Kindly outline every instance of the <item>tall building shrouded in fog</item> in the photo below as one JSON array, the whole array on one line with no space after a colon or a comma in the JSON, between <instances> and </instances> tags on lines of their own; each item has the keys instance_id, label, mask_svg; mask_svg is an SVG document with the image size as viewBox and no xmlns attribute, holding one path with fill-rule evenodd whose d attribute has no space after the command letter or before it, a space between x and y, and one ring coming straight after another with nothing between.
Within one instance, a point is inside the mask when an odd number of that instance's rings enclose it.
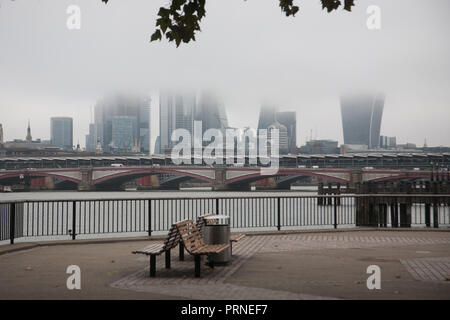
<instances>
[{"instance_id":1,"label":"tall building shrouded in fog","mask_svg":"<svg viewBox=\"0 0 450 320\"><path fill-rule=\"evenodd\" d=\"M344 145L364 145L370 148L380 148L380 131L385 97L381 94L354 94L352 95L345 95L341 96L341 106L344 141Z\"/></svg>"},{"instance_id":2,"label":"tall building shrouded in fog","mask_svg":"<svg viewBox=\"0 0 450 320\"><path fill-rule=\"evenodd\" d=\"M262 129L266 129L276 121L276 119L277 107L273 106L274 105L263 104L261 107L259 116L258 125L258 130Z\"/></svg>"},{"instance_id":3,"label":"tall building shrouded in fog","mask_svg":"<svg viewBox=\"0 0 450 320\"><path fill-rule=\"evenodd\" d=\"M213 92L205 91L201 95L199 102L196 109L195 116L195 121L202 121L202 129L203 133L209 129L218 129L225 133L225 129L229 127L225 107L224 105Z\"/></svg>"},{"instance_id":4,"label":"tall building shrouded in fog","mask_svg":"<svg viewBox=\"0 0 450 320\"><path fill-rule=\"evenodd\" d=\"M98 101L94 109L94 138L86 137L91 143L91 149L93 145L100 146L103 151L129 152L128 151L149 153L150 149L150 97L116 94L104 98ZM128 136L120 138L118 138L118 133L114 134L114 127ZM129 127L130 122L136 125L132 125L132 132L122 128ZM117 146L118 139L121 147ZM115 121L116 127L112 126ZM120 117L127 117L120 120ZM116 139L113 139L113 134ZM138 150L135 149L138 145ZM124 145L125 141L127 145Z\"/></svg>"},{"instance_id":5,"label":"tall building shrouded in fog","mask_svg":"<svg viewBox=\"0 0 450 320\"><path fill-rule=\"evenodd\" d=\"M175 143L171 142L171 136L174 130L179 129L185 129L193 135L193 130L196 105L196 96L194 92L190 93L176 94L168 91L160 92L160 97L159 101L160 105L160 124L159 147L158 149L160 153L165 153L170 152Z\"/></svg>"},{"instance_id":6,"label":"tall building shrouded in fog","mask_svg":"<svg viewBox=\"0 0 450 320\"><path fill-rule=\"evenodd\" d=\"M69 117L52 117L50 121L51 121L51 144L56 147L58 147L64 150L73 150L73 119Z\"/></svg>"},{"instance_id":7,"label":"tall building shrouded in fog","mask_svg":"<svg viewBox=\"0 0 450 320\"><path fill-rule=\"evenodd\" d=\"M280 141L279 145L281 154L290 153L296 153L297 149L296 144L296 112L287 111L283 112L278 111L278 108L272 105L263 104L261 108L258 123L258 130L262 129L275 128L279 128L281 123L281 128L287 132L283 133L283 138L280 134ZM284 137L285 133L287 137Z\"/></svg>"}]
</instances>

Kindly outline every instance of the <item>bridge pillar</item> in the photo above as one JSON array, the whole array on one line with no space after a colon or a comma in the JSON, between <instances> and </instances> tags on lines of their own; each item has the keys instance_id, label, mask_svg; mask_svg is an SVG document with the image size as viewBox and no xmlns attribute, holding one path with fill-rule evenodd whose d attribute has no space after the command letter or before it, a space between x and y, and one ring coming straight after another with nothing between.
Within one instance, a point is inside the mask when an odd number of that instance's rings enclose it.
<instances>
[{"instance_id":1,"label":"bridge pillar","mask_svg":"<svg viewBox=\"0 0 450 320\"><path fill-rule=\"evenodd\" d=\"M350 188L355 188L357 184L363 182L362 170L360 169L355 169L350 171L350 179L349 184L348 184Z\"/></svg>"},{"instance_id":2,"label":"bridge pillar","mask_svg":"<svg viewBox=\"0 0 450 320\"><path fill-rule=\"evenodd\" d=\"M215 170L215 179L212 186L212 190L215 191L224 191L229 189L228 185L226 183L226 168L224 167L216 167Z\"/></svg>"},{"instance_id":3,"label":"bridge pillar","mask_svg":"<svg viewBox=\"0 0 450 320\"><path fill-rule=\"evenodd\" d=\"M91 168L80 168L81 174L82 176L81 181L78 186L78 191L91 191L95 190L95 187L92 180L93 173L93 169Z\"/></svg>"}]
</instances>

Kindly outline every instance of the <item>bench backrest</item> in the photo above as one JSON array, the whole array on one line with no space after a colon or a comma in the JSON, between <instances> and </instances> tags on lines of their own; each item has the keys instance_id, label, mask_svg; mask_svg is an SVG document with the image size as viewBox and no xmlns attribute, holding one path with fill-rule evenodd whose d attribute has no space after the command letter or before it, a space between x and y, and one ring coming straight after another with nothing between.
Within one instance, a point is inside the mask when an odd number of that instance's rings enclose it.
<instances>
[{"instance_id":1,"label":"bench backrest","mask_svg":"<svg viewBox=\"0 0 450 320\"><path fill-rule=\"evenodd\" d=\"M191 220L186 220L176 223L176 226L180 235L184 245L187 251L192 254L195 250L204 246L205 244L202 237L199 232L198 228L197 228L195 223Z\"/></svg>"},{"instance_id":2,"label":"bench backrest","mask_svg":"<svg viewBox=\"0 0 450 320\"><path fill-rule=\"evenodd\" d=\"M164 241L164 245L163 250L169 250L175 248L181 240L181 237L179 233L176 225L172 225L172 226L170 229L166 239Z\"/></svg>"}]
</instances>

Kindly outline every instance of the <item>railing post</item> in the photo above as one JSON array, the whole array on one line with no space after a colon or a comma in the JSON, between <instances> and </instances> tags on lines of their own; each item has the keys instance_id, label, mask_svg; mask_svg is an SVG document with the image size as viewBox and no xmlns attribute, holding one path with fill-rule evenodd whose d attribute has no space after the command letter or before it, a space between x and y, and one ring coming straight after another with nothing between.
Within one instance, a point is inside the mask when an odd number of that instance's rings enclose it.
<instances>
[{"instance_id":1,"label":"railing post","mask_svg":"<svg viewBox=\"0 0 450 320\"><path fill-rule=\"evenodd\" d=\"M152 213L151 206L151 201L149 198L148 205L148 236L151 236L152 230L151 231L152 226L151 219L151 211Z\"/></svg>"},{"instance_id":2,"label":"railing post","mask_svg":"<svg viewBox=\"0 0 450 320\"><path fill-rule=\"evenodd\" d=\"M72 204L72 240L75 240L76 238L76 201L73 201Z\"/></svg>"},{"instance_id":3,"label":"railing post","mask_svg":"<svg viewBox=\"0 0 450 320\"><path fill-rule=\"evenodd\" d=\"M14 244L15 232L15 203L13 202L10 207L10 244Z\"/></svg>"},{"instance_id":4,"label":"railing post","mask_svg":"<svg viewBox=\"0 0 450 320\"><path fill-rule=\"evenodd\" d=\"M219 198L216 198L216 215L217 215L221 214L219 212Z\"/></svg>"},{"instance_id":5,"label":"railing post","mask_svg":"<svg viewBox=\"0 0 450 320\"><path fill-rule=\"evenodd\" d=\"M281 228L281 211L280 198L277 198L277 228L279 232Z\"/></svg>"},{"instance_id":6,"label":"railing post","mask_svg":"<svg viewBox=\"0 0 450 320\"><path fill-rule=\"evenodd\" d=\"M337 229L337 199L339 198L335 197L334 200L334 229Z\"/></svg>"},{"instance_id":7,"label":"railing post","mask_svg":"<svg viewBox=\"0 0 450 320\"><path fill-rule=\"evenodd\" d=\"M439 228L439 202L437 197L433 198L433 227L435 228Z\"/></svg>"}]
</instances>

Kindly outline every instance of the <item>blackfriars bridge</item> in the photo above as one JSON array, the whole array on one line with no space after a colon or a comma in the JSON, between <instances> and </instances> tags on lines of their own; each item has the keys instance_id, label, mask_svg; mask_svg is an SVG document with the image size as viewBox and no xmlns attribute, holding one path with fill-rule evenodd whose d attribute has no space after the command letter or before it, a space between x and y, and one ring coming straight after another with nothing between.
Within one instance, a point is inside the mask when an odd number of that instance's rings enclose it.
<instances>
[{"instance_id":1,"label":"blackfriars bridge","mask_svg":"<svg viewBox=\"0 0 450 320\"><path fill-rule=\"evenodd\" d=\"M431 179L432 172L428 170L360 168L356 169L346 168L280 168L269 174L261 168L257 167L217 166L166 166L153 165L149 166L119 166L97 167L61 168L32 168L0 171L0 184L13 184L19 181L41 177L50 177L76 186L78 190L103 190L117 189L126 182L143 177L155 175L173 175L172 183L177 184L193 178L210 184L214 190L249 190L252 182L266 178L277 178L285 184L298 180L302 177L311 177L321 181L343 184L352 187L357 183L368 182L379 182L401 180Z\"/></svg>"}]
</instances>

